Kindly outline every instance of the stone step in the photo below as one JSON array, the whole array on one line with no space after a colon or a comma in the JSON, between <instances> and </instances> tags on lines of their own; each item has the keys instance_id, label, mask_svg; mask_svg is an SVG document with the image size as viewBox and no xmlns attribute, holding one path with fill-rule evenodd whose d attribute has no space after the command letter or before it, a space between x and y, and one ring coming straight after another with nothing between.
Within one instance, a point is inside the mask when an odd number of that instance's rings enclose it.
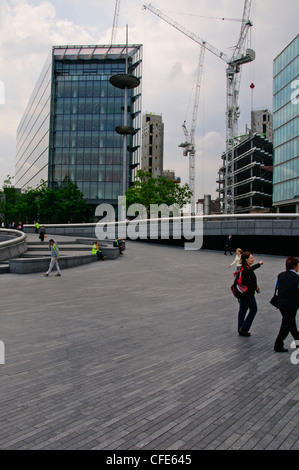
<instances>
[{"instance_id":1,"label":"stone step","mask_svg":"<svg viewBox=\"0 0 299 470\"><path fill-rule=\"evenodd\" d=\"M50 259L49 255L46 257L21 257L9 260L9 272L17 274L25 274L37 272L44 272L48 270ZM61 256L59 259L59 265L62 270L67 268L76 267L89 263L97 261L95 256L89 253L84 255L80 253L80 254L77 253L74 255Z\"/></svg>"},{"instance_id":2,"label":"stone step","mask_svg":"<svg viewBox=\"0 0 299 470\"><path fill-rule=\"evenodd\" d=\"M8 262L6 263L0 263L0 274L4 273L8 273L9 271L9 266Z\"/></svg>"},{"instance_id":3,"label":"stone step","mask_svg":"<svg viewBox=\"0 0 299 470\"><path fill-rule=\"evenodd\" d=\"M27 246L43 246L48 248L48 239L45 239L44 242L39 241L41 240L31 241L27 241ZM60 246L71 245L77 245L76 240L71 240L73 241L58 241L57 243L60 248Z\"/></svg>"},{"instance_id":4,"label":"stone step","mask_svg":"<svg viewBox=\"0 0 299 470\"><path fill-rule=\"evenodd\" d=\"M59 244L60 253L61 252L68 250L66 251L91 251L91 246L87 245L73 244L67 244L63 245ZM50 253L50 251L47 245L43 244L38 245L36 244L27 244L29 250L32 251L43 251L49 253Z\"/></svg>"},{"instance_id":5,"label":"stone step","mask_svg":"<svg viewBox=\"0 0 299 470\"><path fill-rule=\"evenodd\" d=\"M48 240L52 237L48 235L48 239L43 242L39 240L26 240L28 250L20 255L7 260L0 262L0 273L14 273L23 274L42 271L48 268L51 256L48 244ZM89 263L97 260L96 256L92 254L92 245L96 239L74 239L70 239L60 241L58 238L57 242L60 249L60 259L59 263L63 269ZM113 241L99 240L103 255L109 260L113 260L119 257L119 249L112 246Z\"/></svg>"},{"instance_id":6,"label":"stone step","mask_svg":"<svg viewBox=\"0 0 299 470\"><path fill-rule=\"evenodd\" d=\"M34 251L28 250L27 252L22 254L19 258L45 258L50 260L51 254L47 251ZM76 251L69 250L66 252L61 252L60 250L60 258L63 257L79 255L83 256L91 254L91 250L80 250L79 253L76 249Z\"/></svg>"}]
</instances>

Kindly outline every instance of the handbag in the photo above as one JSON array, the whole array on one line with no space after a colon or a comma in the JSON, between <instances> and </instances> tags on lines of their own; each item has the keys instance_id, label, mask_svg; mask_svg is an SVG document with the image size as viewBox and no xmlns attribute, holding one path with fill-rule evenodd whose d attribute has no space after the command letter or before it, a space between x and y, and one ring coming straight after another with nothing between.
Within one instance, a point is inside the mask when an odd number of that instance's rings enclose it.
<instances>
[{"instance_id":1,"label":"handbag","mask_svg":"<svg viewBox=\"0 0 299 470\"><path fill-rule=\"evenodd\" d=\"M249 288L241 283L242 279L241 278L243 270L243 268L240 270L235 272L234 275L235 277L233 285L231 287L232 292L235 297L239 299L240 298L244 296L242 295L246 294L246 293Z\"/></svg>"},{"instance_id":2,"label":"handbag","mask_svg":"<svg viewBox=\"0 0 299 470\"><path fill-rule=\"evenodd\" d=\"M277 292L277 287L275 287L274 293L271 299L270 300L270 304L277 308L278 308L278 296L276 292Z\"/></svg>"}]
</instances>

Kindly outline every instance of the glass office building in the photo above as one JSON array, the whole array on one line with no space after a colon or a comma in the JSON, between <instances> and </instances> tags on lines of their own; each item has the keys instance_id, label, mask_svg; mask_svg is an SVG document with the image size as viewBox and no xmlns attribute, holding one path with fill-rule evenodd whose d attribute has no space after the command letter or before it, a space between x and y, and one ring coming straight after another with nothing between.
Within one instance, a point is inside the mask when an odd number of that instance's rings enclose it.
<instances>
[{"instance_id":1,"label":"glass office building","mask_svg":"<svg viewBox=\"0 0 299 470\"><path fill-rule=\"evenodd\" d=\"M299 212L299 105L299 35L274 59L273 76L274 74L273 87L273 133L274 155L273 180L273 206L280 212Z\"/></svg>"},{"instance_id":2,"label":"glass office building","mask_svg":"<svg viewBox=\"0 0 299 470\"><path fill-rule=\"evenodd\" d=\"M127 56L128 73L141 79L142 45L114 46L97 46L54 46L48 58L33 92L17 131L17 143L15 185L19 188L37 187L43 179L47 181L49 187L57 188L68 181L74 182L82 192L88 203L94 205L102 203L117 204L118 196L122 194L123 150L123 137L114 130L124 123L125 89L115 87L108 81L112 75L125 73ZM141 108L141 86L127 90L127 124L135 129L127 138L127 187L133 181L140 162Z\"/></svg>"}]
</instances>

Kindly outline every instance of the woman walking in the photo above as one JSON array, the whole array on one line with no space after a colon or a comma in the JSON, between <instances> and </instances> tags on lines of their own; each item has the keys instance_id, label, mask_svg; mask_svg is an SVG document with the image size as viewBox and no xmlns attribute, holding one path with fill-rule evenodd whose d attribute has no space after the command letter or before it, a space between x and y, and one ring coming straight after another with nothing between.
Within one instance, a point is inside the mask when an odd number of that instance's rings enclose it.
<instances>
[{"instance_id":1,"label":"woman walking","mask_svg":"<svg viewBox=\"0 0 299 470\"><path fill-rule=\"evenodd\" d=\"M259 289L257 285L257 280L254 271L265 263L262 261L254 265L254 257L250 252L246 251L247 252L242 253L241 258L242 269L241 274L241 281L243 285L247 287L246 293L240 298L238 318L238 331L240 336L250 336L249 331L253 321L257 312L257 305L255 297L255 292L259 292ZM246 314L249 309L248 315Z\"/></svg>"},{"instance_id":2,"label":"woman walking","mask_svg":"<svg viewBox=\"0 0 299 470\"><path fill-rule=\"evenodd\" d=\"M240 248L237 248L236 251L236 255L234 261L227 267L233 267L231 266L236 265L236 270L238 271L240 270L242 266L241 261L241 256L243 252L244 251Z\"/></svg>"},{"instance_id":3,"label":"woman walking","mask_svg":"<svg viewBox=\"0 0 299 470\"><path fill-rule=\"evenodd\" d=\"M286 260L286 270L278 275L275 286L278 292L278 297L277 306L281 312L282 318L281 326L277 337L275 341L274 348L275 352L285 352L289 351L284 347L284 341L290 332L299 347L299 334L296 323L296 316L299 305L299 276L298 278L299 263L298 259L290 255Z\"/></svg>"}]
</instances>

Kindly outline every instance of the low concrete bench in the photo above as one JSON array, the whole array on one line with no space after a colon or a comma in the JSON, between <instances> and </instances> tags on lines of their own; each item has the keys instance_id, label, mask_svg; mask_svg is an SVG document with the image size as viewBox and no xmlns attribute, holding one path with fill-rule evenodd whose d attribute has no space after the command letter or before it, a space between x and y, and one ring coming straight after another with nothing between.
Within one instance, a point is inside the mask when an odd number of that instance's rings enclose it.
<instances>
[{"instance_id":1,"label":"low concrete bench","mask_svg":"<svg viewBox=\"0 0 299 470\"><path fill-rule=\"evenodd\" d=\"M100 240L96 238L76 238L76 242L80 244L90 245L92 246L97 240L99 243L99 245L104 256L107 256L108 259L116 259L120 255L118 247L114 247L113 244L114 240ZM123 243L123 250L125 250L125 240Z\"/></svg>"},{"instance_id":2,"label":"low concrete bench","mask_svg":"<svg viewBox=\"0 0 299 470\"><path fill-rule=\"evenodd\" d=\"M50 262L50 256L45 257L29 258L18 258L9 260L9 272L17 274L25 274L37 272L45 272L48 270ZM97 257L91 254L80 255L76 255L68 256L61 255L59 258L59 267L63 270L69 268L78 266L96 261L97 261ZM55 265L53 269L55 272Z\"/></svg>"},{"instance_id":3,"label":"low concrete bench","mask_svg":"<svg viewBox=\"0 0 299 470\"><path fill-rule=\"evenodd\" d=\"M16 256L18 256L27 251L26 235L22 232L12 229L0 229L1 240L0 243L0 261L7 260Z\"/></svg>"}]
</instances>

